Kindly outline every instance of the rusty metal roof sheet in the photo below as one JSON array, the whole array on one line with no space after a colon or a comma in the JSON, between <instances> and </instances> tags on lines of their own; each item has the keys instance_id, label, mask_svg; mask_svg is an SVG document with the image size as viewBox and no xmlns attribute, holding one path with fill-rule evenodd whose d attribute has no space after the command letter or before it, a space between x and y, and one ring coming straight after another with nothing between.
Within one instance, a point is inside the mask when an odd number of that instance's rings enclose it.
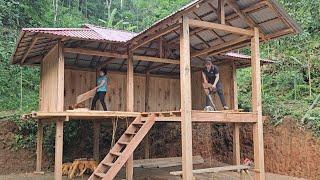
<instances>
[{"instance_id":1,"label":"rusty metal roof sheet","mask_svg":"<svg viewBox=\"0 0 320 180\"><path fill-rule=\"evenodd\" d=\"M88 24L87 24L82 28L25 28L21 30L24 32L29 32L45 34L49 34L59 36L75 38L91 40L107 41L114 42L125 42L129 40L137 34L125 31L100 27Z\"/></svg>"}]
</instances>

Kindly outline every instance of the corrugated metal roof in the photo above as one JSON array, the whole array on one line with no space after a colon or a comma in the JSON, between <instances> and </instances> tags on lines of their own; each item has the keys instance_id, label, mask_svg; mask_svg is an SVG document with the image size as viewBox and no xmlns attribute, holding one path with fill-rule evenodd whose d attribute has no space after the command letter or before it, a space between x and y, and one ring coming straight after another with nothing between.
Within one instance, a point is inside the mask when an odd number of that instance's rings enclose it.
<instances>
[{"instance_id":1,"label":"corrugated metal roof","mask_svg":"<svg viewBox=\"0 0 320 180\"><path fill-rule=\"evenodd\" d=\"M84 25L98 34L106 40L110 41L121 42L126 42L131 39L135 36L137 35L137 33L127 32L129 31L118 30L101 27L96 26L88 24Z\"/></svg>"},{"instance_id":2,"label":"corrugated metal roof","mask_svg":"<svg viewBox=\"0 0 320 180\"><path fill-rule=\"evenodd\" d=\"M120 30L106 28L87 24L80 28L27 28L23 29L17 46L11 60L11 64L20 63L27 52L27 57L24 62L26 63L35 64L39 63L39 58L43 57L59 40L63 39L64 47L75 48L73 47L93 49L101 51L108 51L122 54L127 52L127 45L139 44L139 42L143 42L144 39L154 35L161 30L178 22L182 15L185 15L192 19L204 20L217 23L218 20L216 12L218 0L195 0L168 16L160 20L150 27L138 34ZM246 18L250 18L256 25L251 25L232 8L229 4L225 4L226 14L226 24L236 27L249 28L257 25L261 33L268 37L264 40L268 40L289 34L297 33L301 30L296 24L282 9L279 5L272 0L236 0L235 5L244 13ZM227 43L240 37L238 34L233 34L218 30L210 30L193 27L190 27L190 34L191 54L200 51ZM79 55L73 56L66 55L66 62L83 66L88 66L93 68L100 63L106 61L112 61L110 65L116 69L125 70L125 61L119 59ZM246 56L232 53L226 55L223 53L248 45L250 41L244 41L239 44L232 45L232 48L222 51L216 51L220 57L217 61L230 60L237 60L237 67L243 67L250 64L250 56ZM179 56L179 35L181 31L177 30L168 33L162 37L167 49L167 58L177 59ZM135 51L136 55L157 56L158 54L157 49L159 44L157 39L147 44L145 44ZM201 57L194 57L191 64L201 64L204 56L210 56L209 52ZM29 48L35 36L39 38L29 53ZM144 62L140 63L135 69L138 71L145 69ZM153 67L159 65L158 63L153 63ZM148 47L156 50L146 50ZM167 67L156 72L164 71Z\"/></svg>"},{"instance_id":3,"label":"corrugated metal roof","mask_svg":"<svg viewBox=\"0 0 320 180\"><path fill-rule=\"evenodd\" d=\"M136 34L137 33L133 33L125 31L100 27L88 24L87 24L82 28L25 28L21 30L25 32L30 32L48 34L59 36L76 38L92 40L106 41L117 42L125 42L133 38Z\"/></svg>"}]
</instances>

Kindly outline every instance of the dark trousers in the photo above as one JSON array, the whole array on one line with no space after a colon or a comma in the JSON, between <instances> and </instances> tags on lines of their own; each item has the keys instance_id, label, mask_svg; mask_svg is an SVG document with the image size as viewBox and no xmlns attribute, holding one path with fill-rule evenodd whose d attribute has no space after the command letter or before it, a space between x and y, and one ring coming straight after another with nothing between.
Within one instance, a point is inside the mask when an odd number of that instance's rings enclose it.
<instances>
[{"instance_id":1,"label":"dark trousers","mask_svg":"<svg viewBox=\"0 0 320 180\"><path fill-rule=\"evenodd\" d=\"M94 110L96 107L96 103L98 100L99 99L103 107L104 111L107 111L107 108L104 100L106 93L107 92L96 92L96 93L92 101L91 110Z\"/></svg>"},{"instance_id":2,"label":"dark trousers","mask_svg":"<svg viewBox=\"0 0 320 180\"><path fill-rule=\"evenodd\" d=\"M216 91L210 91L209 94L210 95L216 92L218 93L220 100L223 106L226 106L225 98L223 92L222 86L220 82L218 82L216 86ZM208 96L206 96L206 106L211 106L211 104L210 100Z\"/></svg>"}]
</instances>

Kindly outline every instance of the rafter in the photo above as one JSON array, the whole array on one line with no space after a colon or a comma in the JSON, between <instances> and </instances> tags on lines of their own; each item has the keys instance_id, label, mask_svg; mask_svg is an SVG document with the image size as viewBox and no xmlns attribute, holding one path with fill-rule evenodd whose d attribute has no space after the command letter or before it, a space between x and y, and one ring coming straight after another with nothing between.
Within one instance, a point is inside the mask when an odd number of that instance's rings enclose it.
<instances>
[{"instance_id":1,"label":"rafter","mask_svg":"<svg viewBox=\"0 0 320 180\"><path fill-rule=\"evenodd\" d=\"M24 55L21 61L21 63L22 65L25 61L28 55L36 43L38 39L38 37L34 37L32 40L32 42L31 42L29 47L25 54Z\"/></svg>"},{"instance_id":2,"label":"rafter","mask_svg":"<svg viewBox=\"0 0 320 180\"><path fill-rule=\"evenodd\" d=\"M172 31L179 28L180 26L179 22L178 24L174 24L167 27L157 32L156 31L154 35L149 37L145 39L143 39L139 41L132 47L131 48L132 51L152 41Z\"/></svg>"},{"instance_id":3,"label":"rafter","mask_svg":"<svg viewBox=\"0 0 320 180\"><path fill-rule=\"evenodd\" d=\"M244 11L240 10L239 6L237 5L235 1L231 0L225 0L226 2L229 6L231 8L238 14L240 18L244 21L252 28L256 27L259 28L260 32L260 34L261 38L265 40L266 39L264 34L262 33L261 29L257 23L255 23L254 19L253 21L251 17L247 15Z\"/></svg>"},{"instance_id":4,"label":"rafter","mask_svg":"<svg viewBox=\"0 0 320 180\"><path fill-rule=\"evenodd\" d=\"M209 53L214 54L214 52L217 52L229 46L231 46L245 41L251 38L247 36L243 36L235 40L220 44L216 46L214 46L210 48L205 49L201 51L193 53L192 55L191 53L191 57L195 57L204 55Z\"/></svg>"}]
</instances>

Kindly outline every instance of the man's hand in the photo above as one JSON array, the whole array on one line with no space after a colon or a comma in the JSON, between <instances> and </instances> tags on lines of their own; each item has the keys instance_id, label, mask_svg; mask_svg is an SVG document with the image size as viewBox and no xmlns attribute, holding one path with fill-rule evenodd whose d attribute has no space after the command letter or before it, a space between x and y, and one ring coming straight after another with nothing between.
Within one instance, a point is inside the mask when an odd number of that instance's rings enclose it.
<instances>
[{"instance_id":1,"label":"man's hand","mask_svg":"<svg viewBox=\"0 0 320 180\"><path fill-rule=\"evenodd\" d=\"M216 84L213 84L212 87L214 89L216 89Z\"/></svg>"}]
</instances>

